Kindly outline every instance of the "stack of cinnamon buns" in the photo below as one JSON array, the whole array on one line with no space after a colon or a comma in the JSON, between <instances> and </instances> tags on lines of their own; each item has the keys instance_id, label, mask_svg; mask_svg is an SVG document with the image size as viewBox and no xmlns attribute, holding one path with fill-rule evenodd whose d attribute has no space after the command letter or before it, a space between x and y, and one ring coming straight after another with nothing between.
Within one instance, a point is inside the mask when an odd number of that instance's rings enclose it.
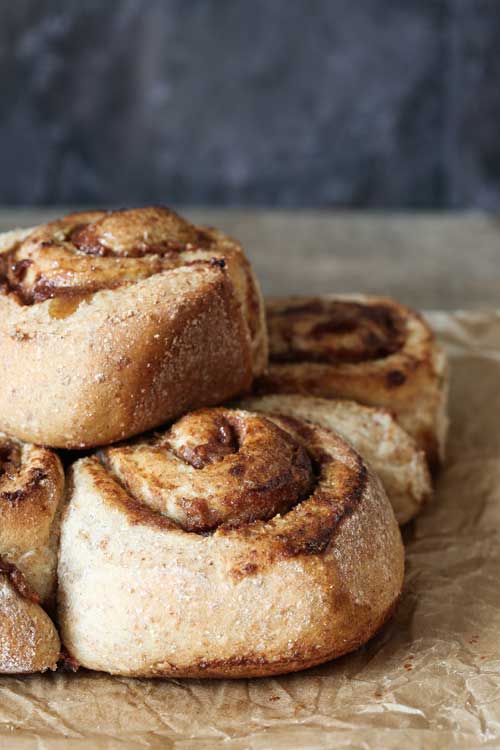
<instances>
[{"instance_id":1,"label":"stack of cinnamon buns","mask_svg":"<svg viewBox=\"0 0 500 750\"><path fill-rule=\"evenodd\" d=\"M217 230L195 227L165 207L77 213L34 229L13 231L0 236L0 673L27 673L56 668L59 661L123 676L244 677L278 674L306 668L352 651L372 637L392 614L402 589L405 556L398 526L411 520L431 497L432 479L443 459L446 428L447 367L445 357L422 317L391 299L352 295L262 300L258 283L240 245Z\"/></svg>"}]
</instances>

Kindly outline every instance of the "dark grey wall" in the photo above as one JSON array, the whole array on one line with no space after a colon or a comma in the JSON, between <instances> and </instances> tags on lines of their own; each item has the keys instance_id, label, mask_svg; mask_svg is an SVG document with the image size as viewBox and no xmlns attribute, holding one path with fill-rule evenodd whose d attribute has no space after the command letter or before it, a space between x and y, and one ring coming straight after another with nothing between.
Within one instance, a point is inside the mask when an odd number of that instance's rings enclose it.
<instances>
[{"instance_id":1,"label":"dark grey wall","mask_svg":"<svg viewBox=\"0 0 500 750\"><path fill-rule=\"evenodd\" d=\"M500 188L500 0L110 0L6 0L0 4L0 204L64 203L131 204L147 202L308 206L498 208Z\"/></svg>"}]
</instances>

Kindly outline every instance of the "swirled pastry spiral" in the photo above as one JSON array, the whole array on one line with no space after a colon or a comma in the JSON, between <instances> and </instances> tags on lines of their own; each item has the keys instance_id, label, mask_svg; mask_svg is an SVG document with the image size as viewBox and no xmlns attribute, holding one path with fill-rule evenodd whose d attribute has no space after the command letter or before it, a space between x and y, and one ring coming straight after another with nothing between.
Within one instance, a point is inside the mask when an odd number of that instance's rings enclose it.
<instances>
[{"instance_id":1,"label":"swirled pastry spiral","mask_svg":"<svg viewBox=\"0 0 500 750\"><path fill-rule=\"evenodd\" d=\"M399 524L404 524L417 515L431 495L431 481L424 452L419 450L413 438L407 434L387 410L363 405L346 399L327 399L291 394L274 394L260 397L248 398L242 402L242 407L254 411L295 417L313 422L338 433L350 443L369 464L380 478L390 501Z\"/></svg>"},{"instance_id":2,"label":"swirled pastry spiral","mask_svg":"<svg viewBox=\"0 0 500 750\"><path fill-rule=\"evenodd\" d=\"M118 211L77 213L31 230L11 232L0 236L0 428L25 440L57 447L78 448L106 444L151 428L194 407L214 404L249 388L254 375L261 373L268 358L263 306L257 282L240 246L216 230L195 227L168 209L159 207Z\"/></svg>"},{"instance_id":3,"label":"swirled pastry spiral","mask_svg":"<svg viewBox=\"0 0 500 750\"><path fill-rule=\"evenodd\" d=\"M122 676L235 677L269 675L299 670L349 652L368 640L390 616L401 590L404 562L402 542L392 509L380 482L354 450L337 434L296 418L220 408L198 410L183 417L165 432L135 442L105 449L97 456L85 458L74 463L71 495L63 518L59 567L59 619L63 641L71 657L84 666Z\"/></svg>"},{"instance_id":4,"label":"swirled pastry spiral","mask_svg":"<svg viewBox=\"0 0 500 750\"><path fill-rule=\"evenodd\" d=\"M448 379L445 354L437 344L429 327L417 313L391 299L358 295L333 295L321 297L298 297L268 300L267 307L270 347L270 367L257 386L259 393L304 393L327 398L341 397L354 400L366 405L381 406L392 411L402 426L426 453L431 468L435 469L443 459L447 424L446 414Z\"/></svg>"},{"instance_id":5,"label":"swirled pastry spiral","mask_svg":"<svg viewBox=\"0 0 500 750\"><path fill-rule=\"evenodd\" d=\"M21 443L0 433L0 673L17 673L43 671L49 668L55 668L60 650L59 639L53 624L39 604L51 605L55 592L60 509L63 497L64 477L60 461L54 453L46 449Z\"/></svg>"}]
</instances>

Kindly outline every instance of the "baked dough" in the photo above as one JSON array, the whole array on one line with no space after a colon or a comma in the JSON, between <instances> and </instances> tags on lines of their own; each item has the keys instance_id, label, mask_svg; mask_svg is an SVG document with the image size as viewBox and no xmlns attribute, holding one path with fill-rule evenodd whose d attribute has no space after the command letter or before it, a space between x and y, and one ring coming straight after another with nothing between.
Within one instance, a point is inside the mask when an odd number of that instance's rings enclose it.
<instances>
[{"instance_id":1,"label":"baked dough","mask_svg":"<svg viewBox=\"0 0 500 750\"><path fill-rule=\"evenodd\" d=\"M60 641L56 630L48 615L38 604L38 598L27 584L20 571L0 558L0 674L15 674L41 672L51 669L56 669L60 651Z\"/></svg>"},{"instance_id":2,"label":"baked dough","mask_svg":"<svg viewBox=\"0 0 500 750\"><path fill-rule=\"evenodd\" d=\"M54 604L60 511L63 498L64 476L60 461L52 451L37 446L27 445L0 433L0 673L28 673L55 669L60 651L60 643L55 627L39 603Z\"/></svg>"},{"instance_id":3,"label":"baked dough","mask_svg":"<svg viewBox=\"0 0 500 750\"><path fill-rule=\"evenodd\" d=\"M248 410L273 414L281 414L308 420L337 432L355 448L379 476L386 491L399 524L404 524L416 516L431 496L432 487L424 452L419 450L413 438L408 435L386 409L364 406L349 400L315 398L311 396L276 394L245 399L241 405Z\"/></svg>"},{"instance_id":4,"label":"baked dough","mask_svg":"<svg viewBox=\"0 0 500 750\"><path fill-rule=\"evenodd\" d=\"M239 244L215 230L196 228L166 208L145 208L125 211L75 213L33 230L18 230L0 236L0 429L29 442L68 448L85 448L109 443L142 432L198 406L215 404L250 388L253 377L263 371L268 357L263 305L258 284Z\"/></svg>"},{"instance_id":5,"label":"baked dough","mask_svg":"<svg viewBox=\"0 0 500 750\"><path fill-rule=\"evenodd\" d=\"M0 432L0 555L4 561L15 565L44 605L49 606L54 603L56 576L60 513L64 496L64 472L58 456L49 449L24 443Z\"/></svg>"},{"instance_id":6,"label":"baked dough","mask_svg":"<svg viewBox=\"0 0 500 750\"><path fill-rule=\"evenodd\" d=\"M432 469L436 469L443 460L447 425L448 372L445 354L436 342L433 333L418 313L388 298L359 295L329 295L321 297L294 297L267 300L267 315L270 344L270 367L258 384L258 393L304 393L327 398L337 397L351 399L367 405L380 406L392 411L402 426L425 451Z\"/></svg>"},{"instance_id":7,"label":"baked dough","mask_svg":"<svg viewBox=\"0 0 500 750\"><path fill-rule=\"evenodd\" d=\"M303 669L352 651L372 637L393 612L403 581L404 551L393 511L380 482L354 449L333 432L296 418L259 415L241 410L214 407L186 415L165 432L124 445L107 448L97 456L83 458L74 464L68 505L63 515L59 564L59 620L63 642L72 659L86 667L114 674L145 677L246 677L279 674Z\"/></svg>"}]
</instances>

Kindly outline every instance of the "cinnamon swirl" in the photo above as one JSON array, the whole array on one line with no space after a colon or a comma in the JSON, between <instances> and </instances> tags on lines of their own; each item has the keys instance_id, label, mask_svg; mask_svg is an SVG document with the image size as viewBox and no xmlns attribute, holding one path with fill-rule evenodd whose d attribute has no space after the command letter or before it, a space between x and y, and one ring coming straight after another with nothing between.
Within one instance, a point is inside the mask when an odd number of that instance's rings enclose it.
<instances>
[{"instance_id":1,"label":"cinnamon swirl","mask_svg":"<svg viewBox=\"0 0 500 750\"><path fill-rule=\"evenodd\" d=\"M321 297L299 297L269 300L267 306L270 347L270 367L257 386L259 393L303 393L330 398L337 397L351 399L367 405L384 407L392 411L402 426L426 453L431 468L435 469L443 459L447 424L446 410L448 378L445 354L437 344L429 327L417 313L391 299L358 295L334 295Z\"/></svg>"},{"instance_id":2,"label":"cinnamon swirl","mask_svg":"<svg viewBox=\"0 0 500 750\"><path fill-rule=\"evenodd\" d=\"M59 459L52 451L32 445L27 445L0 433L0 673L20 673L42 671L56 666L60 648L59 638L50 619L39 604L51 605L55 594L60 509L63 497L64 475Z\"/></svg>"},{"instance_id":3,"label":"cinnamon swirl","mask_svg":"<svg viewBox=\"0 0 500 750\"><path fill-rule=\"evenodd\" d=\"M391 615L402 587L404 553L397 523L381 484L354 449L335 433L297 418L262 414L216 407L187 414L163 433L106 449L97 456L81 459L73 465L72 490L62 523L58 599L62 639L71 657L84 666L120 675L196 677L243 677L278 674L299 670L347 653L367 641Z\"/></svg>"},{"instance_id":4,"label":"cinnamon swirl","mask_svg":"<svg viewBox=\"0 0 500 750\"><path fill-rule=\"evenodd\" d=\"M254 375L261 373L267 361L267 347L263 307L257 282L240 246L216 230L195 227L166 208L146 208L123 211L77 213L32 230L10 232L0 237L0 428L25 440L58 447L81 448L104 444L147 430L194 407L217 403L249 388Z\"/></svg>"},{"instance_id":5,"label":"cinnamon swirl","mask_svg":"<svg viewBox=\"0 0 500 750\"><path fill-rule=\"evenodd\" d=\"M310 421L337 432L351 444L369 464L380 478L392 505L398 523L402 525L416 516L431 496L431 481L424 452L419 450L413 438L407 434L386 409L364 406L350 400L326 399L297 395L275 394L245 399L242 403L243 408L268 414L286 415Z\"/></svg>"}]
</instances>

